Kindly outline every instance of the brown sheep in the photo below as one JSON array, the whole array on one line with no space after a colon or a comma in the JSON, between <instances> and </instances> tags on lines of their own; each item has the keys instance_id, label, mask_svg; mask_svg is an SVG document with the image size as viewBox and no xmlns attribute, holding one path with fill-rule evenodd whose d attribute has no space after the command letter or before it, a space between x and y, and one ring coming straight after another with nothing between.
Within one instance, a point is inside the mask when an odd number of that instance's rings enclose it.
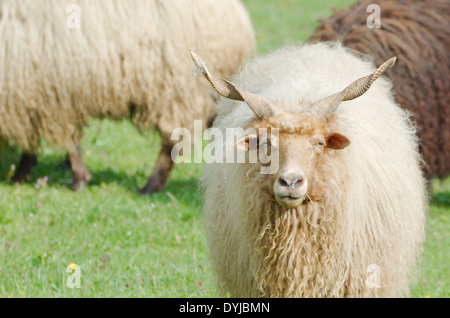
<instances>
[{"instance_id":1,"label":"brown sheep","mask_svg":"<svg viewBox=\"0 0 450 318\"><path fill-rule=\"evenodd\" d=\"M361 1L346 9L335 12L331 17L324 20L309 40L310 42L323 41L339 41L348 47L359 52L373 56L376 63L380 63L391 56L397 56L398 60L396 67L392 71L390 75L399 104L411 112L416 123L421 141L421 149L426 165L424 169L428 178L437 177L443 179L450 174L450 91L449 87L450 77L450 1L444 0L421 1L409 0L378 0L376 1ZM381 11L381 28L368 28L366 21L369 15L366 11L369 4L379 4Z\"/></svg>"}]
</instances>

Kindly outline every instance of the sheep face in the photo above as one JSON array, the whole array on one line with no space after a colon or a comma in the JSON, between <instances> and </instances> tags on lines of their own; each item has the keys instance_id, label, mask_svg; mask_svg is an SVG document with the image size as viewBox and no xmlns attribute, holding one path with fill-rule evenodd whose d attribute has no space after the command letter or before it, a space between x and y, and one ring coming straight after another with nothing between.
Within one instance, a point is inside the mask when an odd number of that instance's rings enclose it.
<instances>
[{"instance_id":1,"label":"sheep face","mask_svg":"<svg viewBox=\"0 0 450 318\"><path fill-rule=\"evenodd\" d=\"M257 131L269 131L278 130L278 134L250 135L243 139L245 151L253 151L251 144L266 148L260 149L260 153L269 153L278 152L278 156L270 156L279 162L275 164L278 168L275 173L267 175L268 186L272 189L275 200L284 208L288 209L297 207L309 199L318 192L315 180L323 180L324 178L317 175L321 173L322 156L331 149L336 150L344 149L351 143L346 137L338 133L333 132L332 126L317 120L309 114L289 114L283 112L264 120L256 119L249 125ZM258 142L252 142L252 138L257 138ZM261 161L256 164L261 165Z\"/></svg>"},{"instance_id":2,"label":"sheep face","mask_svg":"<svg viewBox=\"0 0 450 318\"><path fill-rule=\"evenodd\" d=\"M274 165L278 168L276 173L269 174L271 181L271 188L277 202L283 207L289 209L294 208L305 202L306 198L312 199L310 193L320 193L320 189L315 189L314 180L327 180L323 177L318 179L318 174L323 170L320 158L330 150L340 150L348 146L350 142L345 136L334 132L331 122L334 115L341 102L355 99L363 95L384 72L394 65L396 58L392 58L383 63L374 73L357 79L340 92L328 96L308 105L303 105L301 114L296 113L297 106L288 107L279 101L254 94L237 87L232 83L224 79L219 78L209 72L205 64L199 56L191 51L191 56L198 70L205 76L217 93L229 99L245 102L256 116L252 126L259 132L263 128L266 133L269 129L278 129L278 138L272 138L273 134L267 134L269 138L255 134L244 137L240 143L245 150L253 150L258 147L264 147L262 153L277 151L278 155L274 156L279 161ZM286 108L294 111L286 112ZM260 148L257 153L261 154Z\"/></svg>"}]
</instances>

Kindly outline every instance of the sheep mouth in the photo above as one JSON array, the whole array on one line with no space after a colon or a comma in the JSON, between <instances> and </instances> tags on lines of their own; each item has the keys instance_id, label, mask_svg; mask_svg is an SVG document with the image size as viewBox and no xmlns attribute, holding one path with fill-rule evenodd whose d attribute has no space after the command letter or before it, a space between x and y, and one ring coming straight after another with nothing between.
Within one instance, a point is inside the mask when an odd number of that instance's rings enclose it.
<instances>
[{"instance_id":1,"label":"sheep mouth","mask_svg":"<svg viewBox=\"0 0 450 318\"><path fill-rule=\"evenodd\" d=\"M298 196L290 195L287 195L283 196L275 196L276 198L276 200L282 207L287 208L294 208L302 204L305 200L305 196Z\"/></svg>"},{"instance_id":2,"label":"sheep mouth","mask_svg":"<svg viewBox=\"0 0 450 318\"><path fill-rule=\"evenodd\" d=\"M284 199L295 200L303 198L304 197L289 195L285 195L287 196L280 196L281 199Z\"/></svg>"}]
</instances>

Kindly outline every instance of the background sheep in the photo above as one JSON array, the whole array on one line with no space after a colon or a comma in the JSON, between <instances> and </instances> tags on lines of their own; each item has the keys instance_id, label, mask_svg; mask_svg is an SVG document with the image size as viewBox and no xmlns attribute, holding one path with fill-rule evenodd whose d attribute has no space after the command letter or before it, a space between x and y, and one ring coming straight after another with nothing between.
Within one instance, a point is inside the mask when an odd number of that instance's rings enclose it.
<instances>
[{"instance_id":1,"label":"background sheep","mask_svg":"<svg viewBox=\"0 0 450 318\"><path fill-rule=\"evenodd\" d=\"M234 80L235 86L213 77L208 78L222 95L247 103L226 100L220 104L215 126L223 130L227 128L269 127L281 129L278 143L264 144L274 151L279 147L279 168L277 174L267 175L260 173L261 164L212 164L206 166L203 179L205 190L204 213L212 259L222 288L236 297L355 297L408 295L409 279L415 267L424 240L424 220L427 201L416 136L407 113L394 102L390 80L379 78L365 95L371 82L393 63L390 59L373 75L351 83L359 77L373 73L373 62L357 57L340 45L318 44L282 49L249 63ZM301 175L293 181L280 178L288 162L303 165ZM199 59L193 59L205 75L210 76ZM241 142L253 137L240 134Z\"/></svg>"},{"instance_id":2,"label":"background sheep","mask_svg":"<svg viewBox=\"0 0 450 318\"><path fill-rule=\"evenodd\" d=\"M92 178L83 162L78 148L82 134L82 128L91 116L102 118L119 119L131 114L135 125L143 130L153 127L162 134L162 147L156 166L142 193L149 194L162 189L173 165L170 155L172 144L170 137L172 130L177 127L192 128L194 119L202 119L205 124L214 112L214 104L206 84L193 77L188 52L190 48L209 55L220 73L230 75L254 49L253 30L246 11L238 0L226 1L197 0L188 2L180 0L169 1L69 0L22 1L4 0L0 2L0 69L0 137L17 145L24 153L14 179L18 181L29 176L32 159L38 148L40 137L67 150L74 174L73 189L77 189ZM80 28L69 28L73 13L66 11L73 3L80 7Z\"/></svg>"},{"instance_id":3,"label":"background sheep","mask_svg":"<svg viewBox=\"0 0 450 318\"><path fill-rule=\"evenodd\" d=\"M398 57L398 64L390 74L397 100L401 106L411 111L418 128L418 133L421 140L421 151L427 164L424 168L428 178L438 177L442 179L450 174L450 108L448 104L450 93L448 86L450 79L450 61L448 51L450 44L450 1L436 1L392 0L390 1L361 1L349 8L336 12L322 23L311 37L309 41L340 41L345 45L359 52L373 56L377 64L394 55ZM369 14L365 11L370 3L381 5L381 29L369 29L366 24L366 20Z\"/></svg>"}]
</instances>

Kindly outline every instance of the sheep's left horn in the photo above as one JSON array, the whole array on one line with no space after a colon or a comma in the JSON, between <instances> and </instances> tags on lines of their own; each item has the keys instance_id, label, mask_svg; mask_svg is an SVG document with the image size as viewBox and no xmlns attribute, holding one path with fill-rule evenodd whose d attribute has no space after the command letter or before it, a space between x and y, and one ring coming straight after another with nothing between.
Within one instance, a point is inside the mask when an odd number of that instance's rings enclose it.
<instances>
[{"instance_id":1,"label":"sheep's left horn","mask_svg":"<svg viewBox=\"0 0 450 318\"><path fill-rule=\"evenodd\" d=\"M352 100L359 97L365 93L371 86L375 80L379 78L382 74L394 65L397 57L393 57L385 62L372 74L364 77L357 80L352 83L339 93L332 95L321 100L315 103L311 106L309 111L313 116L319 120L326 121L333 115L342 101Z\"/></svg>"},{"instance_id":2,"label":"sheep's left horn","mask_svg":"<svg viewBox=\"0 0 450 318\"><path fill-rule=\"evenodd\" d=\"M274 107L270 101L262 97L243 90L237 88L230 82L224 79L219 78L210 73L202 60L198 55L191 51L191 56L194 63L199 71L205 76L217 93L224 97L234 100L243 101L247 103L247 104L255 114L257 117L262 119L270 117L275 114Z\"/></svg>"}]
</instances>

